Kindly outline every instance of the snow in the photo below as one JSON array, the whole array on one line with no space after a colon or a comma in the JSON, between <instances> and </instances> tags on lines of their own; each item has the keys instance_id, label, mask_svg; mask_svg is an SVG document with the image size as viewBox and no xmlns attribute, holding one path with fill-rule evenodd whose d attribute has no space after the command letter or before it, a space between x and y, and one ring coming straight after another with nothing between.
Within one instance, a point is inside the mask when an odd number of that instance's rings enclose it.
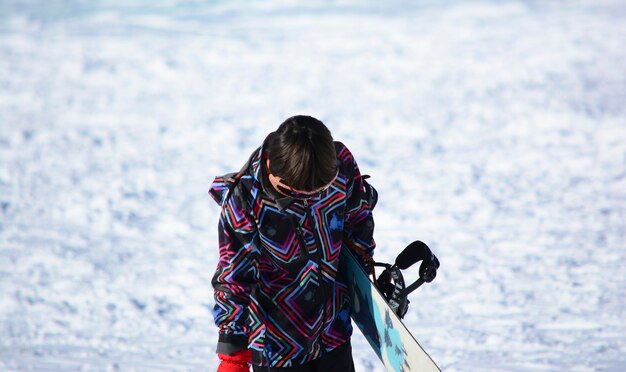
<instances>
[{"instance_id":1,"label":"snow","mask_svg":"<svg viewBox=\"0 0 626 372\"><path fill-rule=\"evenodd\" d=\"M309 1L146 1L58 2L3 0L0 4L0 370L216 370L216 332L210 313L213 304L210 280L217 261L217 207L205 192L214 176L239 169L252 150L286 117L303 112L320 118L353 152L381 194L376 212L378 260L390 262L407 243L418 238L430 244L443 265L436 280L413 293L406 325L445 371L626 371L626 66L626 4L621 1ZM383 371L358 330L352 340L357 371Z\"/></svg>"}]
</instances>

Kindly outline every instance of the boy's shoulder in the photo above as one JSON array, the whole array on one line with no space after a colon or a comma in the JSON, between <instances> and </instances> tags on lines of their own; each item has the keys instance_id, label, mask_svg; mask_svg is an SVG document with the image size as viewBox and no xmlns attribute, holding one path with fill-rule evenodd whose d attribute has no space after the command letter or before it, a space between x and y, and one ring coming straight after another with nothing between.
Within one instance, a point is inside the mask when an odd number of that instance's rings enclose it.
<instances>
[{"instance_id":1,"label":"boy's shoulder","mask_svg":"<svg viewBox=\"0 0 626 372\"><path fill-rule=\"evenodd\" d=\"M340 169L340 173L350 176L353 174L356 163L353 155L346 145L339 141L335 141L335 145L337 156L338 165Z\"/></svg>"},{"instance_id":2,"label":"boy's shoulder","mask_svg":"<svg viewBox=\"0 0 626 372\"><path fill-rule=\"evenodd\" d=\"M259 166L260 160L261 149L259 146L251 155L247 161L238 172L231 172L224 175L215 177L209 189L209 193L216 202L221 205L228 199L230 195L237 193L241 194L244 190L250 190L254 182L254 174Z\"/></svg>"}]
</instances>

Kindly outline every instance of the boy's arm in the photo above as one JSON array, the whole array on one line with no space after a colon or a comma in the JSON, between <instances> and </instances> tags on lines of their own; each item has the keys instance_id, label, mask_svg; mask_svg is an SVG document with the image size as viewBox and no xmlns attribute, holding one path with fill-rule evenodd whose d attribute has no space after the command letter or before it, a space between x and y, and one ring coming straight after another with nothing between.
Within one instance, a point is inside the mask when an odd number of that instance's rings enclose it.
<instances>
[{"instance_id":1,"label":"boy's arm","mask_svg":"<svg viewBox=\"0 0 626 372\"><path fill-rule=\"evenodd\" d=\"M357 164L349 150L345 147L338 152L339 159L348 167L346 172L350 177L347 186L346 214L344 228L344 240L346 244L357 256L362 263L369 263L372 259L374 250L376 245L373 238L374 224L372 212L374 202L370 198L371 194L367 192L364 180L361 174Z\"/></svg>"},{"instance_id":2,"label":"boy's arm","mask_svg":"<svg viewBox=\"0 0 626 372\"><path fill-rule=\"evenodd\" d=\"M219 337L217 352L223 354L232 354L247 348L249 331L247 324L249 311L250 297L254 291L258 278L258 266L259 252L257 244L258 240L258 230L239 188L234 188L233 195L229 196L223 204L219 224L219 261L212 282L214 288L215 306L213 312L214 320L219 329Z\"/></svg>"}]
</instances>

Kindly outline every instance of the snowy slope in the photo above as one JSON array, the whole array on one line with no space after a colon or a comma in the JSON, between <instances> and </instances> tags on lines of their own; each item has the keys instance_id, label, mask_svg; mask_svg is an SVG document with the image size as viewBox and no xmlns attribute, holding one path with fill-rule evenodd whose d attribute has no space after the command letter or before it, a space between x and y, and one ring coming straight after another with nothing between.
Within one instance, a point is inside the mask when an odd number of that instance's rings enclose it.
<instances>
[{"instance_id":1,"label":"snowy slope","mask_svg":"<svg viewBox=\"0 0 626 372\"><path fill-rule=\"evenodd\" d=\"M376 211L378 259L390 262L404 245L417 238L427 241L443 263L437 280L414 293L406 324L445 371L625 371L626 365L626 66L626 4L622 1L311 1L206 2L196 1L0 1L0 370L215 370L216 331L209 313L213 304L210 280L217 261L216 243L217 207L205 193L213 176L238 169L258 143L285 118L298 112L319 117L356 155L363 172L370 174L382 197ZM363 338L356 333L353 342L357 371L382 371Z\"/></svg>"}]
</instances>

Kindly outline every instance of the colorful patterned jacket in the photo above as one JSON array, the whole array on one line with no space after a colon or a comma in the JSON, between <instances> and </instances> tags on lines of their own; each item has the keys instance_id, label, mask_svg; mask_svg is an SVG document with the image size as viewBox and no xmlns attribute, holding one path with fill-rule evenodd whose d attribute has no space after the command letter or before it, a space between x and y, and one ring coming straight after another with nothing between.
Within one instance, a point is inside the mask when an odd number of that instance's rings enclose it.
<instances>
[{"instance_id":1,"label":"colorful patterned jacket","mask_svg":"<svg viewBox=\"0 0 626 372\"><path fill-rule=\"evenodd\" d=\"M216 178L208 192L221 206L221 216L219 222L219 263L212 281L215 296L214 319L219 329L218 353L230 354L248 347L253 351L253 364L276 367L297 366L322 356L349 340L352 330L349 315L349 294L347 286L336 278L340 254L345 242L365 261L374 251L372 207L375 202L372 197L372 188L365 182L351 153L343 144L336 142L339 171L337 177L330 187L317 196L307 200L284 197L274 191L267 179L262 147L257 149L241 171Z\"/></svg>"}]
</instances>

